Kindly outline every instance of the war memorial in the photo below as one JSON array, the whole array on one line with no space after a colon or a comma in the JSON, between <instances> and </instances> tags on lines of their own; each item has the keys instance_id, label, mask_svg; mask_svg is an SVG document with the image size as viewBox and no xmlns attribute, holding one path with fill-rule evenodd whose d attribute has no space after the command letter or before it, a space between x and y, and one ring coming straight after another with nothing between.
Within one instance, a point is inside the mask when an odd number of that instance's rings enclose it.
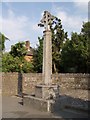
<instances>
[{"instance_id":1,"label":"war memorial","mask_svg":"<svg viewBox=\"0 0 90 120\"><path fill-rule=\"evenodd\" d=\"M45 82L42 84L36 85L35 88L35 95L33 96L24 96L23 100L25 105L26 104L27 104L32 106L33 108L33 106L39 109L41 109L45 111L49 111L47 112L51 111L53 105L55 101L55 98L56 100L58 96L59 98L59 86L56 84L52 84L52 77L51 79L52 71L52 38L51 38L52 36L50 28L50 25L49 24L53 21L54 17L54 16L51 15L48 11L44 11L44 14L42 20L41 19L39 26L41 27L42 25L45 29L46 30L42 33L44 34L43 37L44 35L43 50L43 80L41 80Z\"/></svg>"},{"instance_id":2,"label":"war memorial","mask_svg":"<svg viewBox=\"0 0 90 120\"><path fill-rule=\"evenodd\" d=\"M59 111L59 110L64 108L66 104L66 107L70 106L70 103L71 105L72 103L71 108L77 108L81 109L85 108L84 110L88 109L88 101L81 102L79 99L73 99L66 96L62 97L60 95L60 84L58 84L58 82L55 84L53 84L52 79L52 36L50 27L50 23L53 21L54 17L54 16L49 13L48 11L44 11L44 13L43 17L40 22L40 24L37 24L41 27L44 27L45 30L43 32L44 39L43 44L43 69L42 78L42 82L41 84L37 84L35 87L35 93L32 95L24 96L23 100L23 104L28 106L33 107L39 110L44 111L50 112Z\"/></svg>"},{"instance_id":3,"label":"war memorial","mask_svg":"<svg viewBox=\"0 0 90 120\"><path fill-rule=\"evenodd\" d=\"M40 113L47 112L45 113L44 114L44 118L46 113L50 113L50 115L54 113L57 113L62 112L58 115L60 116L55 115L57 116L52 115L54 116L52 117L60 117L64 118L70 115L70 117L73 116L77 118L79 116L81 119L83 113L85 113L85 116L83 117L87 118L88 116L87 112L90 111L89 107L90 101L88 95L90 88L88 84L88 82L90 79L90 74L64 74L60 73L56 74L52 74L52 34L50 26L50 23L52 23L54 18L55 18L50 12L46 11L44 11L43 17L38 25L38 26L43 27L44 27L43 36L44 37L43 44L43 69L42 73L23 73L21 74L17 73L11 74L13 73L3 73L2 76L3 87L2 92L3 96L14 96L13 99L15 96L19 96L20 97L20 101L18 102L15 98L16 106L14 106L13 102L9 103L9 99L8 101L6 97L3 101L3 112L4 110L3 115L4 117L10 116L14 117L23 118L31 117L33 112L33 107L35 111L35 115L37 111L41 111L40 112L38 116L39 118ZM63 112L61 111L65 109L67 109L67 111L71 110L71 111L75 110L73 113L75 114L73 115L72 116L72 112ZM10 112L9 108L12 110L10 104L17 110L14 112ZM18 103L22 102L22 108L27 107L22 111L20 104ZM25 111L28 111L27 108L30 108L30 113ZM77 115L78 112L82 112L82 115L81 113ZM75 112L76 110L77 112L76 114ZM8 111L9 109L9 112L6 111ZM13 82L12 80L13 78ZM5 101L5 105L4 103ZM24 114L25 112L25 116ZM20 113L20 117L19 115Z\"/></svg>"}]
</instances>

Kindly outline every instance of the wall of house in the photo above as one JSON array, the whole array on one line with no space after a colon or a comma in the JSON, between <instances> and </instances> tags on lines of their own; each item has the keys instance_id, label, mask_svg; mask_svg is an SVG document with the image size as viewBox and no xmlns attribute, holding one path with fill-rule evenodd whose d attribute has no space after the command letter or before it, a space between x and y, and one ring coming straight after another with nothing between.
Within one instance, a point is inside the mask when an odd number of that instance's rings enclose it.
<instances>
[{"instance_id":1,"label":"wall of house","mask_svg":"<svg viewBox=\"0 0 90 120\"><path fill-rule=\"evenodd\" d=\"M27 62L29 62L33 60L33 56L29 56L27 55L24 57Z\"/></svg>"},{"instance_id":2,"label":"wall of house","mask_svg":"<svg viewBox=\"0 0 90 120\"><path fill-rule=\"evenodd\" d=\"M16 95L21 92L28 94L34 93L35 89L34 90L35 85L43 83L42 78L42 74L40 73L25 73L27 74L23 73L24 74L16 73L4 73L0 74L2 75L2 94L5 95ZM53 74L52 76L52 80L53 84L56 84L60 85L60 89L65 89L66 91L69 90L77 90L75 89L82 90L90 90L90 85L89 87L90 81L90 74L70 74L66 73L68 74Z\"/></svg>"}]
</instances>

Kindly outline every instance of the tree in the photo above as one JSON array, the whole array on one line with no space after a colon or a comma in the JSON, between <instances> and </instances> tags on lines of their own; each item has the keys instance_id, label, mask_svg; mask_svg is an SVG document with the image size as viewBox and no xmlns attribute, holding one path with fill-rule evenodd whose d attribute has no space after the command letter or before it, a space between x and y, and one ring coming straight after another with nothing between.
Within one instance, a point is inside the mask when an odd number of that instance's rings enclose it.
<instances>
[{"instance_id":1,"label":"tree","mask_svg":"<svg viewBox=\"0 0 90 120\"><path fill-rule=\"evenodd\" d=\"M57 18L55 18L55 19L51 25L52 35L52 52L53 72L80 72L85 73L90 72L90 22L84 23L83 24L80 34L77 34L77 32L73 33L72 32L71 39L68 39L67 34L67 32L64 32L64 29L62 29L61 20ZM39 41L39 45L36 50L35 53L36 58L35 63L36 67L36 73L37 71L41 72L42 70L42 63L43 53L42 55L43 49L43 44L40 43L43 43L43 39L41 37L41 41Z\"/></svg>"},{"instance_id":2,"label":"tree","mask_svg":"<svg viewBox=\"0 0 90 120\"><path fill-rule=\"evenodd\" d=\"M81 32L80 34L74 33L72 33L71 38L71 40L67 41L63 47L62 51L61 55L62 53L61 57L62 61L61 59L61 63L63 70L63 72L81 72L83 73L86 72L84 73L88 72L90 67L89 67L90 65L88 61L89 61L89 56L88 47L89 45L88 38L89 40L88 35L88 30L89 30L87 26L87 24L88 24L90 29L90 25L89 23L85 23L84 22L82 29L81 28ZM88 67L88 71L87 69Z\"/></svg>"},{"instance_id":3,"label":"tree","mask_svg":"<svg viewBox=\"0 0 90 120\"><path fill-rule=\"evenodd\" d=\"M9 40L4 34L0 33L0 49L3 50L5 49L5 40Z\"/></svg>"},{"instance_id":4,"label":"tree","mask_svg":"<svg viewBox=\"0 0 90 120\"><path fill-rule=\"evenodd\" d=\"M9 40L5 35L0 32L0 73L2 70L2 52L5 48L5 40Z\"/></svg>"},{"instance_id":5,"label":"tree","mask_svg":"<svg viewBox=\"0 0 90 120\"><path fill-rule=\"evenodd\" d=\"M38 47L34 50L33 63L34 67L34 71L38 72L38 73L42 72L42 68L43 58L43 38L38 37L39 43L40 44L36 46Z\"/></svg>"},{"instance_id":6,"label":"tree","mask_svg":"<svg viewBox=\"0 0 90 120\"><path fill-rule=\"evenodd\" d=\"M60 72L61 70L61 54L62 48L64 44L64 43L67 39L67 32L64 32L64 29L62 27L61 20L56 17L51 25L52 37L52 60L53 68L53 72Z\"/></svg>"},{"instance_id":7,"label":"tree","mask_svg":"<svg viewBox=\"0 0 90 120\"><path fill-rule=\"evenodd\" d=\"M20 57L16 57L18 56L14 57L9 53L5 53L4 55L3 53L2 60L2 71L5 72L22 72L26 73L33 72L33 66L31 62L28 62L24 59L21 60Z\"/></svg>"},{"instance_id":8,"label":"tree","mask_svg":"<svg viewBox=\"0 0 90 120\"><path fill-rule=\"evenodd\" d=\"M89 72L90 74L90 22L85 22L87 23L83 23L83 28L82 26L81 33L83 37L84 35L85 41L87 44L87 72Z\"/></svg>"},{"instance_id":9,"label":"tree","mask_svg":"<svg viewBox=\"0 0 90 120\"><path fill-rule=\"evenodd\" d=\"M20 57L14 57L10 54L9 53L5 53L4 55L3 53L2 60L2 71L5 72L20 72L21 71L20 68L21 62L19 58Z\"/></svg>"},{"instance_id":10,"label":"tree","mask_svg":"<svg viewBox=\"0 0 90 120\"><path fill-rule=\"evenodd\" d=\"M11 47L11 51L8 53L4 53L2 57L2 71L5 72L23 72L27 73L28 72L32 72L33 70L33 66L31 62L27 62L24 58L24 56L25 56L27 51L26 50L25 45L24 47L25 43L24 42L21 42L17 43Z\"/></svg>"},{"instance_id":11,"label":"tree","mask_svg":"<svg viewBox=\"0 0 90 120\"><path fill-rule=\"evenodd\" d=\"M33 68L34 68L33 64L31 62L27 62L25 59L22 65L22 72L26 73L33 72Z\"/></svg>"},{"instance_id":12,"label":"tree","mask_svg":"<svg viewBox=\"0 0 90 120\"><path fill-rule=\"evenodd\" d=\"M23 42L20 42L16 43L16 44L11 46L11 50L10 53L13 57L17 57L15 56L22 58L25 56L27 51L26 50L25 43Z\"/></svg>"}]
</instances>

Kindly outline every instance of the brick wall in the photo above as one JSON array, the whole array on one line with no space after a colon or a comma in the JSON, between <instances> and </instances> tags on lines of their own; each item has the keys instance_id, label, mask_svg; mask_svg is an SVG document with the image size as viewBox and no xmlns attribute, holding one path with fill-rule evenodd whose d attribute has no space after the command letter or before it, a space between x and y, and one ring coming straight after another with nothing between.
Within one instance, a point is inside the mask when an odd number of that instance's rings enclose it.
<instances>
[{"instance_id":1,"label":"brick wall","mask_svg":"<svg viewBox=\"0 0 90 120\"><path fill-rule=\"evenodd\" d=\"M38 84L43 83L42 78L42 74L40 73L28 73L24 74L26 73L21 74L15 73L2 73L2 89L3 95L16 95L20 92L23 92L27 94L34 93L35 89L34 88L36 84ZM89 87L90 79L90 74L70 74L66 73L68 74L54 74L52 75L52 79L53 83L58 84L59 84L61 89L82 89L87 90L89 89L90 91L90 85ZM22 85L22 89L21 87Z\"/></svg>"}]
</instances>

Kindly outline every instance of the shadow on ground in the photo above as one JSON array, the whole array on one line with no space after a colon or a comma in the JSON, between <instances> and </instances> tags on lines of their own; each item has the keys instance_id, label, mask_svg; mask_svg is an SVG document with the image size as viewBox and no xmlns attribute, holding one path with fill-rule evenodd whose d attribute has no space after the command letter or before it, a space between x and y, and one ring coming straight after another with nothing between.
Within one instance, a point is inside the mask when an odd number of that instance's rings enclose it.
<instances>
[{"instance_id":1,"label":"shadow on ground","mask_svg":"<svg viewBox=\"0 0 90 120\"><path fill-rule=\"evenodd\" d=\"M55 100L55 102L52 107L52 111L54 115L55 116L60 117L60 115L63 119L64 117L64 120L68 118L78 118L78 119L82 118L86 119L84 118L88 119L90 117L89 114L90 110L89 105L90 107L90 101L86 100L87 101L78 98L74 98L70 96L66 95L61 95L60 97Z\"/></svg>"}]
</instances>

